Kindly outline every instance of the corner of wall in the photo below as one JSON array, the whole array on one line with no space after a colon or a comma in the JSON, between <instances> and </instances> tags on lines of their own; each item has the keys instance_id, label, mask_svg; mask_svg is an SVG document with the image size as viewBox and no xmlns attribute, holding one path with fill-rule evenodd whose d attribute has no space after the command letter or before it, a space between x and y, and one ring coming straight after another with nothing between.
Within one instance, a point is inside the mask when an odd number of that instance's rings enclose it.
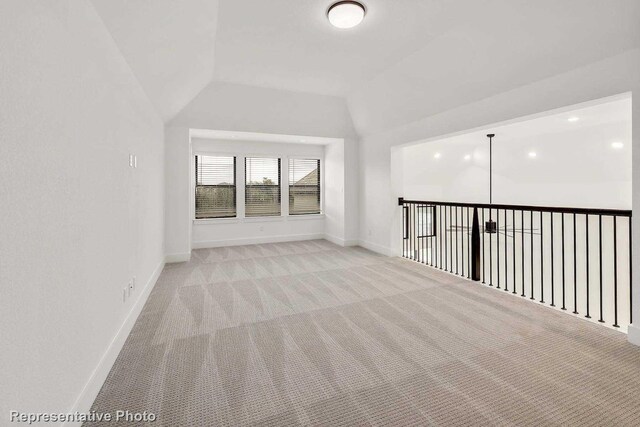
<instances>
[{"instance_id":1,"label":"corner of wall","mask_svg":"<svg viewBox=\"0 0 640 427\"><path fill-rule=\"evenodd\" d=\"M634 344L632 345L640 346L640 327L639 327L634 324L632 324L628 326L628 333L627 338L629 343Z\"/></svg>"}]
</instances>

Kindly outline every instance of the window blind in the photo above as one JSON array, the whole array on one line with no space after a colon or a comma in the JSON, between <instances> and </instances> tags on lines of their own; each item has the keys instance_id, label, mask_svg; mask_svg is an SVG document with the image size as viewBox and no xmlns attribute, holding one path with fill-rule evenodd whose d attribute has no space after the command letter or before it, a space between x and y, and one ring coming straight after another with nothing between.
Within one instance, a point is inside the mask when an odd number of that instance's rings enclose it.
<instances>
[{"instance_id":1,"label":"window blind","mask_svg":"<svg viewBox=\"0 0 640 427\"><path fill-rule=\"evenodd\" d=\"M196 178L195 201L195 215L197 219L208 218L223 218L236 216L236 187L235 183L236 163L236 158L231 156L227 157L197 155L195 159L195 174Z\"/></svg>"},{"instance_id":2,"label":"window blind","mask_svg":"<svg viewBox=\"0 0 640 427\"><path fill-rule=\"evenodd\" d=\"M247 157L245 160L245 217L268 216L281 216L281 159L277 158L269 158Z\"/></svg>"},{"instance_id":3,"label":"window blind","mask_svg":"<svg viewBox=\"0 0 640 427\"><path fill-rule=\"evenodd\" d=\"M320 164L320 159L289 159L289 215L318 214L321 212Z\"/></svg>"}]
</instances>

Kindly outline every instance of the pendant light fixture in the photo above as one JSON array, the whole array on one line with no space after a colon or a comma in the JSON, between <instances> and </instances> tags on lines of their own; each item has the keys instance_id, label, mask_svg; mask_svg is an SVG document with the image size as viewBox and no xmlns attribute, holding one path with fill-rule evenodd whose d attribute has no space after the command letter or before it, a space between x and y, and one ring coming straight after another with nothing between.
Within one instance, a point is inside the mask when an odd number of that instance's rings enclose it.
<instances>
[{"instance_id":1,"label":"pendant light fixture","mask_svg":"<svg viewBox=\"0 0 640 427\"><path fill-rule=\"evenodd\" d=\"M489 204L492 205L492 140L495 134L486 134L489 139L489 163L490 161L489 168ZM492 210L490 206L489 211L489 220L485 224L485 232L491 234L497 233L497 223L492 220Z\"/></svg>"}]
</instances>

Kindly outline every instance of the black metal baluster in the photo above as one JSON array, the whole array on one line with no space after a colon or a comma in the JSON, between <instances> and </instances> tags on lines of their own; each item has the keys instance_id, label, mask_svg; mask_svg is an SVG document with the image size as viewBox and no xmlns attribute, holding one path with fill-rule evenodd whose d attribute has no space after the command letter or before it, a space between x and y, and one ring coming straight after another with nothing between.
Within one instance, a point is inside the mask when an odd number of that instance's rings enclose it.
<instances>
[{"instance_id":1,"label":"black metal baluster","mask_svg":"<svg viewBox=\"0 0 640 427\"><path fill-rule=\"evenodd\" d=\"M440 265L439 267L442 271L443 267L443 239L444 235L442 230L445 220L442 213L442 205L439 205L440 217L440 247L439 251L440 259Z\"/></svg>"},{"instance_id":2,"label":"black metal baluster","mask_svg":"<svg viewBox=\"0 0 640 427\"><path fill-rule=\"evenodd\" d=\"M407 206L403 204L403 254L402 256L406 258L407 256L408 250L407 246L408 240L408 213Z\"/></svg>"},{"instance_id":3,"label":"black metal baluster","mask_svg":"<svg viewBox=\"0 0 640 427\"><path fill-rule=\"evenodd\" d=\"M420 223L419 219L420 211L420 204L414 204L414 220L415 234L414 238L415 248L414 246L415 261L420 262Z\"/></svg>"},{"instance_id":4,"label":"black metal baluster","mask_svg":"<svg viewBox=\"0 0 640 427\"><path fill-rule=\"evenodd\" d=\"M417 218L419 210L417 205L413 203L412 215L413 213L412 227L413 231L412 235L413 239L412 238L413 250L413 258L415 261L419 261L418 237L419 235L418 218Z\"/></svg>"},{"instance_id":5,"label":"black metal baluster","mask_svg":"<svg viewBox=\"0 0 640 427\"><path fill-rule=\"evenodd\" d=\"M530 242L531 250L530 254L531 256L531 267L530 271L531 275L531 291L530 300L534 300L534 265L533 260L534 262L533 231L533 211L530 211Z\"/></svg>"},{"instance_id":6,"label":"black metal baluster","mask_svg":"<svg viewBox=\"0 0 640 427\"><path fill-rule=\"evenodd\" d=\"M464 245L464 212L465 211L464 207L461 207L461 215L460 220L461 218L460 234L461 250L460 254L461 268L461 276L465 277L464 268L464 262L465 258Z\"/></svg>"},{"instance_id":7,"label":"black metal baluster","mask_svg":"<svg viewBox=\"0 0 640 427\"><path fill-rule=\"evenodd\" d=\"M516 264L516 222L515 209L512 209L512 231L513 235L512 248L513 272L513 289L512 293L517 295L516 284L516 269L517 271Z\"/></svg>"},{"instance_id":8,"label":"black metal baluster","mask_svg":"<svg viewBox=\"0 0 640 427\"><path fill-rule=\"evenodd\" d=\"M420 262L425 264L426 242L425 230L426 216L426 207L424 204L420 206L420 214L419 216L422 221L421 230L421 240L419 240L420 252Z\"/></svg>"},{"instance_id":9,"label":"black metal baluster","mask_svg":"<svg viewBox=\"0 0 640 427\"><path fill-rule=\"evenodd\" d=\"M613 255L614 259L614 322L613 327L619 327L618 323L618 319L617 286L618 282L617 267L617 216L613 216L613 227L614 251Z\"/></svg>"},{"instance_id":10,"label":"black metal baluster","mask_svg":"<svg viewBox=\"0 0 640 427\"><path fill-rule=\"evenodd\" d=\"M413 208L414 204L410 204L409 213L409 232L410 230L409 239L409 258L413 260L414 258L413 241L414 231L415 233L414 227Z\"/></svg>"},{"instance_id":11,"label":"black metal baluster","mask_svg":"<svg viewBox=\"0 0 640 427\"><path fill-rule=\"evenodd\" d=\"M602 258L602 215L598 215L599 221L599 314L600 316L598 321L601 323L604 323L603 314L603 270L602 265L603 267Z\"/></svg>"},{"instance_id":12,"label":"black metal baluster","mask_svg":"<svg viewBox=\"0 0 640 427\"><path fill-rule=\"evenodd\" d=\"M480 229L480 230L482 237L481 241L482 243L482 283L485 284L485 247L484 242L485 236L484 229L485 225L484 218L484 207L480 209L482 209L482 223Z\"/></svg>"},{"instance_id":13,"label":"black metal baluster","mask_svg":"<svg viewBox=\"0 0 640 427\"><path fill-rule=\"evenodd\" d=\"M428 265L427 249L428 239L426 231L427 215L427 208L426 204L422 204L422 211L421 215L422 219L422 231L421 252L422 250L421 262Z\"/></svg>"},{"instance_id":14,"label":"black metal baluster","mask_svg":"<svg viewBox=\"0 0 640 427\"><path fill-rule=\"evenodd\" d=\"M540 303L544 303L544 253L543 238L544 234L543 229L543 212L541 209L540 214L540 252L541 256L540 261L540 265L541 273L540 280L541 296Z\"/></svg>"},{"instance_id":15,"label":"black metal baluster","mask_svg":"<svg viewBox=\"0 0 640 427\"><path fill-rule=\"evenodd\" d=\"M496 245L497 271L497 289L500 289L500 241L499 236L500 232L500 228L499 219L500 221L499 209L497 209L496 212L496 231L495 231L497 243Z\"/></svg>"},{"instance_id":16,"label":"black metal baluster","mask_svg":"<svg viewBox=\"0 0 640 427\"><path fill-rule=\"evenodd\" d=\"M446 271L448 266L448 237L447 226L448 222L447 215L447 206L445 205L443 206L444 216L444 233L443 235L444 239L443 266L444 271Z\"/></svg>"},{"instance_id":17,"label":"black metal baluster","mask_svg":"<svg viewBox=\"0 0 640 427\"><path fill-rule=\"evenodd\" d=\"M422 206L420 203L416 207L416 219L415 217L416 225L416 261L422 263L422 240L420 237L422 233L420 222L420 218Z\"/></svg>"},{"instance_id":18,"label":"black metal baluster","mask_svg":"<svg viewBox=\"0 0 640 427\"><path fill-rule=\"evenodd\" d=\"M561 220L562 242L562 305L561 309L566 311L565 296L565 268L566 270L565 263L565 226L564 228L565 223L564 219L565 215L562 212Z\"/></svg>"},{"instance_id":19,"label":"black metal baluster","mask_svg":"<svg viewBox=\"0 0 640 427\"><path fill-rule=\"evenodd\" d=\"M508 292L508 246L507 248L508 241L507 236L508 238L507 221L507 211L505 208L504 213L504 226L505 232L504 236L505 258L504 262L505 268L505 277L504 275L505 283L504 290Z\"/></svg>"},{"instance_id":20,"label":"black metal baluster","mask_svg":"<svg viewBox=\"0 0 640 427\"><path fill-rule=\"evenodd\" d=\"M472 255L470 238L471 232L469 225L469 215L470 217L469 207L466 208L467 214L467 234L466 232L467 239L467 243L468 261L467 278L470 279L471 277Z\"/></svg>"},{"instance_id":21,"label":"black metal baluster","mask_svg":"<svg viewBox=\"0 0 640 427\"><path fill-rule=\"evenodd\" d=\"M435 248L437 243L436 232L437 221L436 206L432 205L430 208L432 221L431 224L431 230L430 234L433 236L430 239L430 249L431 265L432 267L436 264L436 259L435 254L436 250Z\"/></svg>"},{"instance_id":22,"label":"black metal baluster","mask_svg":"<svg viewBox=\"0 0 640 427\"><path fill-rule=\"evenodd\" d=\"M453 230L453 234L455 238L455 262L456 262L455 266L456 275L458 275L458 252L459 248L458 235L458 208L459 207L455 206L454 213L455 221L455 225Z\"/></svg>"},{"instance_id":23,"label":"black metal baluster","mask_svg":"<svg viewBox=\"0 0 640 427\"><path fill-rule=\"evenodd\" d=\"M521 212L521 258L522 267L521 265L522 284L521 282L522 290L521 297L526 297L525 288L525 248L524 235L525 237L524 230L524 209L522 209Z\"/></svg>"},{"instance_id":24,"label":"black metal baluster","mask_svg":"<svg viewBox=\"0 0 640 427\"><path fill-rule=\"evenodd\" d=\"M590 215L586 214L585 217L586 239L586 313L586 318L591 318L590 313L590 309L589 274L589 222L588 220Z\"/></svg>"},{"instance_id":25,"label":"black metal baluster","mask_svg":"<svg viewBox=\"0 0 640 427\"><path fill-rule=\"evenodd\" d=\"M573 247L574 255L573 253L574 267L574 309L573 314L579 314L577 310L577 254L576 223L576 215L577 214L573 213Z\"/></svg>"},{"instance_id":26,"label":"black metal baluster","mask_svg":"<svg viewBox=\"0 0 640 427\"><path fill-rule=\"evenodd\" d=\"M633 259L632 255L633 251L632 250L632 218L630 215L628 218L628 229L629 235L628 239L629 253L629 304L630 313L629 322L631 325L633 322L633 292L632 269Z\"/></svg>"},{"instance_id":27,"label":"black metal baluster","mask_svg":"<svg viewBox=\"0 0 640 427\"><path fill-rule=\"evenodd\" d=\"M447 207L445 204L444 208L445 218L445 222L444 226L445 230L444 235L444 270L447 271L448 267L448 233L447 229L448 219Z\"/></svg>"},{"instance_id":28,"label":"black metal baluster","mask_svg":"<svg viewBox=\"0 0 640 427\"><path fill-rule=\"evenodd\" d=\"M452 229L452 206L449 206L449 212L448 217L449 221L448 222L449 226L448 230L449 246L449 253L448 260L449 272L453 273L453 240L451 235Z\"/></svg>"},{"instance_id":29,"label":"black metal baluster","mask_svg":"<svg viewBox=\"0 0 640 427\"><path fill-rule=\"evenodd\" d=\"M550 227L551 237L550 241L551 247L551 306L555 308L555 301L554 278L554 212L550 212Z\"/></svg>"},{"instance_id":30,"label":"black metal baluster","mask_svg":"<svg viewBox=\"0 0 640 427\"><path fill-rule=\"evenodd\" d=\"M489 262L490 269L489 274L489 286L493 286L492 277L493 270L492 267L493 263L492 248L493 247L492 242L492 234L493 234L490 230L489 235L490 238L489 247L490 245ZM490 223L492 220L492 209L490 206L489 211L489 217Z\"/></svg>"}]
</instances>

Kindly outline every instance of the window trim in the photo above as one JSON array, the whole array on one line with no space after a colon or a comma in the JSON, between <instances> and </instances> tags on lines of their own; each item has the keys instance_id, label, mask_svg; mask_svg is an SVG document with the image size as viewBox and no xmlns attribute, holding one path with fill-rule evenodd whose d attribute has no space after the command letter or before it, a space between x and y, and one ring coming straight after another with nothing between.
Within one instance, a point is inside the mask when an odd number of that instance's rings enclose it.
<instances>
[{"instance_id":1,"label":"window trim","mask_svg":"<svg viewBox=\"0 0 640 427\"><path fill-rule=\"evenodd\" d=\"M324 157L314 156L294 155L296 156L287 156L287 216L295 218L302 217L308 217L316 215L324 215L324 181L325 177L324 168ZM289 160L315 160L319 161L319 170L320 178L319 187L320 196L319 211L318 213L300 214L290 214L289 193L291 184L289 181Z\"/></svg>"},{"instance_id":2,"label":"window trim","mask_svg":"<svg viewBox=\"0 0 640 427\"><path fill-rule=\"evenodd\" d=\"M201 222L222 221L236 220L241 217L239 216L238 193L238 155L234 153L224 153L202 152L194 152L192 158L192 164L191 162L193 172L191 182L191 193L192 201L191 203L192 215L193 220ZM234 193L235 199L235 214L232 216L217 217L201 218L197 218L196 205L196 194L198 185L197 156L216 157L229 157L233 158Z\"/></svg>"},{"instance_id":3,"label":"window trim","mask_svg":"<svg viewBox=\"0 0 640 427\"><path fill-rule=\"evenodd\" d=\"M285 216L285 207L283 201L283 161L286 157L278 154L270 155L263 155L257 156L248 154L242 155L244 164L243 169L244 174L243 179L244 184L243 207L244 219L252 219L256 218L260 219L269 218L280 218ZM280 211L278 215L263 215L247 216L247 159L251 158L258 159L274 159L278 160L278 173L279 183L278 181ZM288 212L288 199L286 207Z\"/></svg>"},{"instance_id":4,"label":"window trim","mask_svg":"<svg viewBox=\"0 0 640 427\"><path fill-rule=\"evenodd\" d=\"M281 152L271 153L228 150L220 150L200 148L196 150L191 150L191 160L190 164L191 178L190 183L191 187L190 196L191 194L190 211L191 223L195 225L213 225L232 224L250 222L258 222L266 218L271 222L281 219L290 220L315 220L325 217L324 203L325 199L325 164L323 155L288 155ZM229 157L236 157L236 217L224 218L195 218L195 184L196 180L195 169L195 159L197 155ZM247 157L281 158L281 216L257 217L245 217L245 186L239 187L237 182L244 182L246 173L244 164ZM297 159L320 160L320 172L321 176L320 189L320 214L293 215L289 215L288 176L288 159ZM282 175L286 162L286 190ZM287 194L285 199L284 195L285 190Z\"/></svg>"}]
</instances>

